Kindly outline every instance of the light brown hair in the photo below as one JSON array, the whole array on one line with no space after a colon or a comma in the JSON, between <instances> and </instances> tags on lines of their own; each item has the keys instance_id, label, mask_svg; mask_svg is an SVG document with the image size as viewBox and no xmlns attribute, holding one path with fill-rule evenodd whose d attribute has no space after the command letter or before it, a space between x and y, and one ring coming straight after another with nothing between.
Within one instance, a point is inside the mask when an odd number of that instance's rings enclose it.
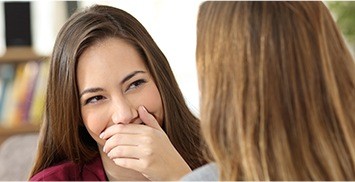
<instances>
[{"instance_id":1,"label":"light brown hair","mask_svg":"<svg viewBox=\"0 0 355 182\"><path fill-rule=\"evenodd\" d=\"M188 164L193 169L200 166L205 163L201 156L199 129L199 122L193 115L188 108L186 104L166 58L144 27L133 16L122 10L107 6L97 5L82 11L78 12L72 16L65 24L60 31L55 44L51 60L49 79L46 98L45 119L42 127L37 159L31 174L31 176L48 167L56 164L62 161L72 161L76 163L83 164L90 160L98 154L97 144L88 133L82 121L80 107L76 71L79 57L84 51L87 48L98 42L108 38L115 37L122 39L134 46L143 59L161 95L164 112L164 119L163 128L173 145Z\"/></svg>"},{"instance_id":2,"label":"light brown hair","mask_svg":"<svg viewBox=\"0 0 355 182\"><path fill-rule=\"evenodd\" d=\"M215 161L220 169L220 180L355 180L355 66L354 61L329 11L322 2L307 2L303 1L291 2L227 2L217 1L203 3L200 8L197 29L197 63L199 82L201 93L201 128L211 153L210 160Z\"/></svg>"}]
</instances>

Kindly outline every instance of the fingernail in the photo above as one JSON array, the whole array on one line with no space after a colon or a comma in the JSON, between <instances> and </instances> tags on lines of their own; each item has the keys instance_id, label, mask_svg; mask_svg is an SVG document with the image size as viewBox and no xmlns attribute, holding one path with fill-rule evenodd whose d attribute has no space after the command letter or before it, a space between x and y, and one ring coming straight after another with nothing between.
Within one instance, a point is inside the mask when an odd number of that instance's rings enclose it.
<instances>
[{"instance_id":1,"label":"fingernail","mask_svg":"<svg viewBox=\"0 0 355 182\"><path fill-rule=\"evenodd\" d=\"M100 134L99 137L99 138L103 139L104 135L104 132Z\"/></svg>"},{"instance_id":2,"label":"fingernail","mask_svg":"<svg viewBox=\"0 0 355 182\"><path fill-rule=\"evenodd\" d=\"M142 106L143 110L146 112L148 112L144 106Z\"/></svg>"},{"instance_id":3,"label":"fingernail","mask_svg":"<svg viewBox=\"0 0 355 182\"><path fill-rule=\"evenodd\" d=\"M103 150L103 152L106 152L105 147L104 145Z\"/></svg>"}]
</instances>

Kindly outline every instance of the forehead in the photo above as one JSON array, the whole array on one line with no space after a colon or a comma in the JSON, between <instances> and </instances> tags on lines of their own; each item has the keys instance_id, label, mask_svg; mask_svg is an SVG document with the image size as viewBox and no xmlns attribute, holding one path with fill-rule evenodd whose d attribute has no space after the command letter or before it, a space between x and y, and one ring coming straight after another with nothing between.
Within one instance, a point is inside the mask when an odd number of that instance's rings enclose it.
<instances>
[{"instance_id":1,"label":"forehead","mask_svg":"<svg viewBox=\"0 0 355 182\"><path fill-rule=\"evenodd\" d=\"M142 57L134 46L126 41L118 38L108 38L96 43L86 49L81 55L78 60L77 75L79 85L82 80L87 80L102 78L107 78L111 76L119 77L123 77L128 74L134 71L140 70L148 72L146 67L145 62Z\"/></svg>"},{"instance_id":2,"label":"forehead","mask_svg":"<svg viewBox=\"0 0 355 182\"><path fill-rule=\"evenodd\" d=\"M102 64L115 63L112 65L120 65L124 66L125 64L140 65L144 65L145 67L145 62L142 57L134 46L130 43L122 39L118 38L108 38L101 41L97 42L86 49L84 51L79 58L79 65L90 64L94 64L97 66Z\"/></svg>"}]
</instances>

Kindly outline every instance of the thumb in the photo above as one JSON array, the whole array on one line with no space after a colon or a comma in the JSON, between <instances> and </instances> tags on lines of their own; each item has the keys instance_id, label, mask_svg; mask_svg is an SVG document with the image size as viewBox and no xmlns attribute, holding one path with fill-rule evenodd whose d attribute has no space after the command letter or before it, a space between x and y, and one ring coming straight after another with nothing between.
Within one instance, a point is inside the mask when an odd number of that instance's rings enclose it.
<instances>
[{"instance_id":1,"label":"thumb","mask_svg":"<svg viewBox=\"0 0 355 182\"><path fill-rule=\"evenodd\" d=\"M140 119L146 124L146 125L159 130L163 130L162 129L158 122L154 116L148 112L144 106L139 106L138 111Z\"/></svg>"}]
</instances>

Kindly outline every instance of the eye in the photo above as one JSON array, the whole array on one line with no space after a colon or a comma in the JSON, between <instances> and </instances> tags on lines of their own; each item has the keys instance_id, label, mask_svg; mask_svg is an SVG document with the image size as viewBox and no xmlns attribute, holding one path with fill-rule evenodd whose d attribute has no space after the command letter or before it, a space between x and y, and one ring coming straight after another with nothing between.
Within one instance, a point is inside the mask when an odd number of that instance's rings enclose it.
<instances>
[{"instance_id":1,"label":"eye","mask_svg":"<svg viewBox=\"0 0 355 182\"><path fill-rule=\"evenodd\" d=\"M85 105L88 104L93 104L105 98L103 97L105 96L99 95L95 96L89 98L85 101Z\"/></svg>"},{"instance_id":2,"label":"eye","mask_svg":"<svg viewBox=\"0 0 355 182\"><path fill-rule=\"evenodd\" d=\"M142 84L146 83L146 80L142 79L138 79L140 80L137 80L131 83L126 90L126 92L130 90L135 89L142 85Z\"/></svg>"}]
</instances>

